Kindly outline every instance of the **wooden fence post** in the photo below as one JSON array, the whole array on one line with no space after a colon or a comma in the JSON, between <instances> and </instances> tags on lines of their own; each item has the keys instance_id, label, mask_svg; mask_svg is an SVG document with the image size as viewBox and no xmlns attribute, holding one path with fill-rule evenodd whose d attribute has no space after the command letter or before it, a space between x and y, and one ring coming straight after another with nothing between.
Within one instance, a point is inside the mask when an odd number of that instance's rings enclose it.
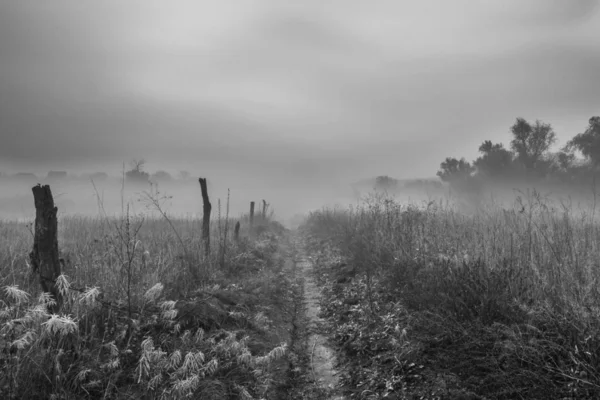
<instances>
[{"instance_id":1,"label":"wooden fence post","mask_svg":"<svg viewBox=\"0 0 600 400\"><path fill-rule=\"evenodd\" d=\"M240 223L238 220L237 222L234 229L234 238L235 242L239 242L239 235L240 227Z\"/></svg>"},{"instance_id":2,"label":"wooden fence post","mask_svg":"<svg viewBox=\"0 0 600 400\"><path fill-rule=\"evenodd\" d=\"M268 207L267 203L264 199L262 200L263 204L263 208L262 212L263 216L263 218L266 222L267 217L266 215L267 207Z\"/></svg>"},{"instance_id":3,"label":"wooden fence post","mask_svg":"<svg viewBox=\"0 0 600 400\"><path fill-rule=\"evenodd\" d=\"M212 206L209 199L207 188L207 182L206 178L199 178L199 181L201 189L203 202L203 213L202 234L205 250L205 255L207 258L210 254L210 217Z\"/></svg>"},{"instance_id":4,"label":"wooden fence post","mask_svg":"<svg viewBox=\"0 0 600 400\"><path fill-rule=\"evenodd\" d=\"M36 211L34 240L32 252L29 254L30 260L34 273L39 275L40 284L44 292L51 294L56 304L49 307L49 311L55 314L60 311L63 301L62 295L56 285L56 280L61 275L57 236L57 207L55 207L53 197L49 185L40 186L39 184L32 189Z\"/></svg>"},{"instance_id":5,"label":"wooden fence post","mask_svg":"<svg viewBox=\"0 0 600 400\"><path fill-rule=\"evenodd\" d=\"M249 219L250 231L250 235L252 232L254 220L254 215L255 203L256 202L252 201L250 203L250 215Z\"/></svg>"}]
</instances>

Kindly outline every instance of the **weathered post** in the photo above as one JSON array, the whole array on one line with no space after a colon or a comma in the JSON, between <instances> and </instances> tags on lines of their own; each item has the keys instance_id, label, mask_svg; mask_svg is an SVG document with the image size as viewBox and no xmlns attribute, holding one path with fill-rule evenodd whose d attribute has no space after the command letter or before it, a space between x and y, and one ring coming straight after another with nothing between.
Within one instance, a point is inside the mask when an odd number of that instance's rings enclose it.
<instances>
[{"instance_id":1,"label":"weathered post","mask_svg":"<svg viewBox=\"0 0 600 400\"><path fill-rule=\"evenodd\" d=\"M240 223L238 220L237 222L234 229L234 238L235 242L239 242L239 235L240 227Z\"/></svg>"},{"instance_id":2,"label":"weathered post","mask_svg":"<svg viewBox=\"0 0 600 400\"><path fill-rule=\"evenodd\" d=\"M266 222L267 217L266 215L267 207L268 207L267 203L264 199L262 200L263 204L263 208L262 212L263 218Z\"/></svg>"},{"instance_id":3,"label":"weathered post","mask_svg":"<svg viewBox=\"0 0 600 400\"><path fill-rule=\"evenodd\" d=\"M203 202L203 214L202 233L202 237L204 244L205 251L205 255L207 258L210 254L210 217L212 206L209 199L207 188L207 182L206 178L199 178L199 181L201 189Z\"/></svg>"},{"instance_id":4,"label":"weathered post","mask_svg":"<svg viewBox=\"0 0 600 400\"><path fill-rule=\"evenodd\" d=\"M252 201L250 203L250 209L249 224L250 234L252 233L254 220L254 215L255 203L256 202Z\"/></svg>"},{"instance_id":5,"label":"weathered post","mask_svg":"<svg viewBox=\"0 0 600 400\"><path fill-rule=\"evenodd\" d=\"M57 207L55 207L53 197L49 185L40 186L39 184L32 189L36 211L33 250L29 255L34 274L38 274L41 286L43 291L51 294L56 304L49 307L49 311L55 314L59 312L63 302L62 295L56 285L56 280L61 275L57 236Z\"/></svg>"}]
</instances>

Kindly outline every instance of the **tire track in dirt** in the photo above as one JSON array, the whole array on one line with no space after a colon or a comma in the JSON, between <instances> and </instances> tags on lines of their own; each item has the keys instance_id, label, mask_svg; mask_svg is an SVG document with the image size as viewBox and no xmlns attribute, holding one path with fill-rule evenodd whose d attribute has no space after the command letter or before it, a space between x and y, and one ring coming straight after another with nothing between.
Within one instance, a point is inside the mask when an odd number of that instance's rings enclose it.
<instances>
[{"instance_id":1,"label":"tire track in dirt","mask_svg":"<svg viewBox=\"0 0 600 400\"><path fill-rule=\"evenodd\" d=\"M344 400L343 396L337 394L339 380L335 366L336 364L336 357L334 352L328 345L326 336L322 334L322 326L325 321L319 317L321 293L313 277L313 272L314 264L304 250L300 238L295 238L294 243L296 251L295 264L297 270L302 277L305 311L305 315L307 323L307 346L309 369L307 372L314 382L316 386L324 390L327 394L326 399L335 400Z\"/></svg>"}]
</instances>

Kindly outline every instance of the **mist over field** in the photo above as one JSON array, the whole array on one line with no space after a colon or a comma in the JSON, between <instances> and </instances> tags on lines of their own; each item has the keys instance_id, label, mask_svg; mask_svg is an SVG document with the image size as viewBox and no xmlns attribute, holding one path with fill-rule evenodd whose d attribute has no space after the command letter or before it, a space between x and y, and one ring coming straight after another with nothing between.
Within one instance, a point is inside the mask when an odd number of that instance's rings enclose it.
<instances>
[{"instance_id":1,"label":"mist over field","mask_svg":"<svg viewBox=\"0 0 600 400\"><path fill-rule=\"evenodd\" d=\"M257 214L262 211L262 199L266 200L268 206L267 213L288 227L296 227L309 212L324 208L344 208L358 206L369 199L381 197L392 199L401 204L423 206L434 203L456 206L463 212L472 213L482 208L520 209L519 201L528 202L536 194L545 199L548 205L556 207L569 207L573 213L590 213L595 208L599 191L593 177L576 184L539 180L477 181L477 189L457 187L435 178L398 180L385 175L375 178L363 179L350 184L294 185L283 183L274 187L272 183L259 179L237 181L217 180L208 179L208 191L213 208L212 217L217 218L220 204L222 218L226 213L229 200L229 217L236 218L248 213L250 202L254 200ZM0 177L0 219L31 221L35 215L32 187L38 183L51 185L59 215L112 216L122 215L129 205L131 213L159 217L156 206L152 200L157 198L162 209L171 217L191 217L200 219L202 215L202 202L200 186L196 177L172 177L166 180L150 178L149 182L133 182L118 176L92 177L84 175L78 177L68 176L64 178Z\"/></svg>"},{"instance_id":2,"label":"mist over field","mask_svg":"<svg viewBox=\"0 0 600 400\"><path fill-rule=\"evenodd\" d=\"M434 177L445 157L476 159L481 141L504 142L508 149L509 127L517 117L551 123L557 138L551 150L556 152L575 134L585 131L588 118L597 114L600 103L600 27L597 1L512 1L476 3L468 1L430 3L383 1L376 6L356 1L284 3L279 1L221 2L211 5L185 0L166 3L140 1L81 4L67 0L0 3L0 172L10 175L20 172L35 172L41 182L49 170L67 171L74 176L103 170L112 178L97 185L103 192L105 206L110 213L120 210L120 174L133 158L146 158L148 173L166 169L175 177L183 169L194 179L184 184L160 184L166 193L174 196L171 211L180 215L200 211L198 177L208 177L213 201L226 199L226 189L231 188L231 213L246 211L249 201L266 199L283 219L328 204L347 204L356 200L355 182L371 180L361 191L366 192L378 175L402 179ZM71 183L53 182L52 189L64 199L63 212L97 212L97 200L88 179ZM30 184L14 184L2 179L0 212L21 218L32 215ZM126 186L128 200L141 188Z\"/></svg>"},{"instance_id":3,"label":"mist over field","mask_svg":"<svg viewBox=\"0 0 600 400\"><path fill-rule=\"evenodd\" d=\"M122 199L125 206L130 203L131 211L152 215L156 208L148 200L148 195L162 200L161 204L168 215L180 217L202 217L202 200L200 186L197 178L175 179L155 183L133 182L125 180L124 187L122 178L113 176L102 179L79 178L49 179L28 179L18 180L0 176L0 217L11 219L30 219L36 216L31 188L37 183L50 184L60 214L104 215L113 216L122 213ZM350 185L296 185L286 184L274 185L259 178L246 180L226 179L219 180L208 177L208 191L213 208L212 215L217 218L219 200L221 204L221 215L225 217L229 191L229 216L236 218L243 213L248 213L251 201L256 202L256 213L262 211L262 199L266 200L269 205L268 213L274 212L274 217L287 225L291 217L298 213L320 208L325 205L347 205L355 203L357 199Z\"/></svg>"}]
</instances>

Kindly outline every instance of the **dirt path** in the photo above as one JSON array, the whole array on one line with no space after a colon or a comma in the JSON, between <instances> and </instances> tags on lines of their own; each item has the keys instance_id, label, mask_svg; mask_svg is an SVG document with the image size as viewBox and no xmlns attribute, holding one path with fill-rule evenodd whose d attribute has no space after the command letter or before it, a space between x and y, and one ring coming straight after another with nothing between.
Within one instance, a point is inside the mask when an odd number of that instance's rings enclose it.
<instances>
[{"instance_id":1,"label":"dirt path","mask_svg":"<svg viewBox=\"0 0 600 400\"><path fill-rule=\"evenodd\" d=\"M325 395L324 399L341 400L345 398L337 393L338 381L337 372L335 368L336 362L334 351L328 346L326 337L323 333L322 326L325 321L318 316L320 309L320 291L313 277L313 263L303 249L302 242L299 237L294 237L293 242L295 249L295 265L297 274L301 277L304 308L304 314L306 325L306 349L308 357L308 369L307 374L317 388L321 389Z\"/></svg>"}]
</instances>

